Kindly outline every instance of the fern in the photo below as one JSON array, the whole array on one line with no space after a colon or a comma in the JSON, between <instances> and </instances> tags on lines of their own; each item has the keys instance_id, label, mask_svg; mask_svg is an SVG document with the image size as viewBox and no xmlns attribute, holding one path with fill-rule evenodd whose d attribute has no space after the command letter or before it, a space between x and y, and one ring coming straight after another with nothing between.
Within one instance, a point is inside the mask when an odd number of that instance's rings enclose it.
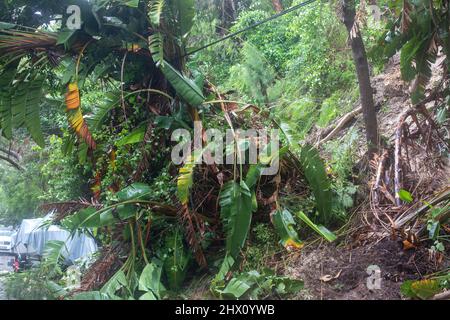
<instances>
[{"instance_id":1,"label":"fern","mask_svg":"<svg viewBox=\"0 0 450 320\"><path fill-rule=\"evenodd\" d=\"M17 128L22 127L25 123L26 101L27 94L29 85L29 82L22 81L18 83L15 89L15 95L12 101L11 107L12 111L12 116L13 126Z\"/></svg>"},{"instance_id":2,"label":"fern","mask_svg":"<svg viewBox=\"0 0 450 320\"><path fill-rule=\"evenodd\" d=\"M44 82L43 78L37 78L29 84L28 90L25 103L25 123L28 130L33 139L39 146L43 147L45 143L41 128L40 117L40 102L43 97L42 90L42 86Z\"/></svg>"},{"instance_id":3,"label":"fern","mask_svg":"<svg viewBox=\"0 0 450 320\"><path fill-rule=\"evenodd\" d=\"M11 85L13 81L16 74L16 66L13 66L5 70L4 70L0 77L0 128L1 126L3 136L8 139L12 139L12 114L11 109L13 90Z\"/></svg>"},{"instance_id":4,"label":"fern","mask_svg":"<svg viewBox=\"0 0 450 320\"><path fill-rule=\"evenodd\" d=\"M315 197L317 207L319 214L317 218L321 223L327 224L331 222L333 218L332 213L332 193L330 187L330 182L327 176L324 164L317 149L310 145L305 145L302 149L300 159L306 179L307 179Z\"/></svg>"}]
</instances>

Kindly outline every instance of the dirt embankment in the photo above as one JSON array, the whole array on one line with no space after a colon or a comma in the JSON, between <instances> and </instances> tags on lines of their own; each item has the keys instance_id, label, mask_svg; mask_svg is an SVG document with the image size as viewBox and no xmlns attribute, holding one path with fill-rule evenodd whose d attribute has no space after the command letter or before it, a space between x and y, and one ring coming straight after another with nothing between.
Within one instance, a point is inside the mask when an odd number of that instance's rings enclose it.
<instances>
[{"instance_id":1,"label":"dirt embankment","mask_svg":"<svg viewBox=\"0 0 450 320\"><path fill-rule=\"evenodd\" d=\"M375 234L372 239L373 243L354 248L347 246L336 247L335 245L325 244L307 249L300 253L291 255L288 259L288 267L284 270L286 274L296 278L302 278L305 282L304 292L300 292L298 298L303 299L348 300L390 300L401 299L400 286L403 281L419 279L425 275L443 269L445 265L434 265L428 258L428 251L424 246L414 250L403 250L401 241L385 238L378 241ZM446 267L450 267L450 264L446 260ZM378 277L380 286L376 285Z\"/></svg>"},{"instance_id":2,"label":"dirt embankment","mask_svg":"<svg viewBox=\"0 0 450 320\"><path fill-rule=\"evenodd\" d=\"M393 239L373 220L372 214L368 205L361 205L359 210L354 214L356 218L352 225L357 231L350 232L344 239L340 238L338 244L328 244L323 242L319 245L313 244L299 252L288 254L284 269L284 274L305 280L305 289L295 298L302 299L363 300L382 299L402 299L400 288L403 281L408 280L420 279L425 275L450 267L448 253L440 264L430 258L429 243L420 244L415 248L404 250L401 239ZM379 131L388 144L392 144L394 139L399 116L410 106L409 86L401 80L398 55L392 58L383 73L372 78L372 85L374 89L374 99L377 110ZM443 180L437 179L435 174L436 183L428 185L430 193L443 188L446 180L448 185L448 178ZM360 114L347 127L354 124L361 132L360 136L364 137L362 115ZM362 137L358 149L358 156L364 157L365 142ZM430 82L430 87L436 86L436 81L439 77L437 66ZM340 139L347 132L345 128L332 139ZM380 278L379 287L372 281ZM367 189L371 186L360 186ZM367 202L371 200L362 199Z\"/></svg>"}]
</instances>

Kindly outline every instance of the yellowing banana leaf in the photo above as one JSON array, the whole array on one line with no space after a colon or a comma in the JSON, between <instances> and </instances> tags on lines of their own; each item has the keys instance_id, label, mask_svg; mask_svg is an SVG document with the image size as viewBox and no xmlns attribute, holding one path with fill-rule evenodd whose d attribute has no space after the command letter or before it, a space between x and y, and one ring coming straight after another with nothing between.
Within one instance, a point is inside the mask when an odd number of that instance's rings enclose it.
<instances>
[{"instance_id":1,"label":"yellowing banana leaf","mask_svg":"<svg viewBox=\"0 0 450 320\"><path fill-rule=\"evenodd\" d=\"M412 298L419 298L423 300L429 299L441 291L441 289L438 281L434 279L424 279L422 280L414 281L410 280L406 281L401 285L400 290L403 295Z\"/></svg>"},{"instance_id":2,"label":"yellowing banana leaf","mask_svg":"<svg viewBox=\"0 0 450 320\"><path fill-rule=\"evenodd\" d=\"M179 169L179 174L177 182L177 194L178 198L183 205L188 203L189 199L189 191L192 186L193 182L193 177L195 165L199 157L201 157L203 152L196 150L191 155L187 157L184 166Z\"/></svg>"},{"instance_id":3,"label":"yellowing banana leaf","mask_svg":"<svg viewBox=\"0 0 450 320\"><path fill-rule=\"evenodd\" d=\"M91 150L96 148L96 144L93 138L83 117L80 105L80 101L78 85L75 83L69 83L68 87L68 91L66 95L66 111L68 119L70 126L75 132L78 136L84 140Z\"/></svg>"},{"instance_id":4,"label":"yellowing banana leaf","mask_svg":"<svg viewBox=\"0 0 450 320\"><path fill-rule=\"evenodd\" d=\"M271 215L271 219L276 231L281 238L280 242L287 250L298 249L302 248L303 244L299 238L297 233L294 227L296 224L291 214L288 210L282 210L278 209Z\"/></svg>"}]
</instances>

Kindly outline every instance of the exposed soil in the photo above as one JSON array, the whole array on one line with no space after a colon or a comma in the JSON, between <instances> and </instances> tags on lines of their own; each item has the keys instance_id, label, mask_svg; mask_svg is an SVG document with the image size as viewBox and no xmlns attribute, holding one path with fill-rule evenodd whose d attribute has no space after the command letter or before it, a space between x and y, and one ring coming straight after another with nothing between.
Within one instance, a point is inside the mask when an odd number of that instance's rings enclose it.
<instances>
[{"instance_id":1,"label":"exposed soil","mask_svg":"<svg viewBox=\"0 0 450 320\"><path fill-rule=\"evenodd\" d=\"M403 281L408 280L420 279L423 275L428 274L449 266L449 261L444 261L441 265L437 265L428 259L428 251L425 247L404 251L400 241L385 238L375 244L362 246L356 248L340 247L333 245L325 244L315 247L307 248L300 253L292 254L285 272L289 276L303 279L305 283L305 289L295 298L304 299L347 300L374 300L379 299L388 300L401 299L400 286ZM381 285L380 289L369 290L367 283L370 276L366 268L372 265L380 267ZM327 276L336 277L329 281L322 281Z\"/></svg>"},{"instance_id":2,"label":"exposed soil","mask_svg":"<svg viewBox=\"0 0 450 320\"><path fill-rule=\"evenodd\" d=\"M431 258L428 250L430 243L425 243L414 249L404 250L401 239L393 240L386 236L386 232L372 221L370 227L364 227L365 222L359 221L353 224L361 231L352 233L345 243L335 244L329 244L323 241L320 245L312 244L298 252L290 254L284 264L283 270L286 275L305 280L305 288L294 299L302 299L349 300L404 299L400 292L400 287L404 280L420 279L424 276L450 267L450 261L447 255L439 265ZM374 90L374 100L377 111L379 130L389 144L393 144L394 134L400 114L410 106L410 101L408 84L402 81L399 66L399 56L395 55L389 62L383 72L371 79ZM419 184L414 183L420 198L448 186L448 167L429 171L430 175L429 180L422 177L423 183L427 187L419 190ZM380 289L369 290L367 283L370 276L366 268L372 265L380 267L381 285ZM437 62L433 67L433 75L429 87L434 87L438 81L440 70ZM365 141L362 137L358 144L357 151L359 158L363 158L365 151ZM356 127L363 132L362 115L357 115L356 120ZM354 216L359 217L367 213L369 220L373 220L370 212L356 212ZM417 174L413 177L407 176L406 181L415 182ZM343 129L336 139L341 137L348 131ZM421 170L420 175L424 176L427 170ZM364 197L367 202L367 193ZM443 175L443 179L437 178ZM359 136L364 137L364 133Z\"/></svg>"}]
</instances>

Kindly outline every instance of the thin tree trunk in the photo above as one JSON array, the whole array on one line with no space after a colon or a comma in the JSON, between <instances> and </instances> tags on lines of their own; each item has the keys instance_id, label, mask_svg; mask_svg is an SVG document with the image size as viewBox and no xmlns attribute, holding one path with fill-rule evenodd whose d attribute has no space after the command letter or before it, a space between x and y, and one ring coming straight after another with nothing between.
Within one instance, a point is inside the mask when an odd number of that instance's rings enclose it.
<instances>
[{"instance_id":1,"label":"thin tree trunk","mask_svg":"<svg viewBox=\"0 0 450 320\"><path fill-rule=\"evenodd\" d=\"M365 125L369 159L372 159L374 154L378 149L378 133L376 113L373 100L373 92L370 81L369 68L365 49L361 34L357 24L355 24L355 0L342 0L342 20L348 31L359 85L360 97L364 121Z\"/></svg>"},{"instance_id":2,"label":"thin tree trunk","mask_svg":"<svg viewBox=\"0 0 450 320\"><path fill-rule=\"evenodd\" d=\"M223 27L228 28L231 24L236 18L236 6L234 2L236 0L222 0L222 10L221 14L222 24Z\"/></svg>"},{"instance_id":3,"label":"thin tree trunk","mask_svg":"<svg viewBox=\"0 0 450 320\"><path fill-rule=\"evenodd\" d=\"M283 7L281 1L282 0L272 0L273 9L274 9L276 13L281 13L279 12L283 11Z\"/></svg>"}]
</instances>

